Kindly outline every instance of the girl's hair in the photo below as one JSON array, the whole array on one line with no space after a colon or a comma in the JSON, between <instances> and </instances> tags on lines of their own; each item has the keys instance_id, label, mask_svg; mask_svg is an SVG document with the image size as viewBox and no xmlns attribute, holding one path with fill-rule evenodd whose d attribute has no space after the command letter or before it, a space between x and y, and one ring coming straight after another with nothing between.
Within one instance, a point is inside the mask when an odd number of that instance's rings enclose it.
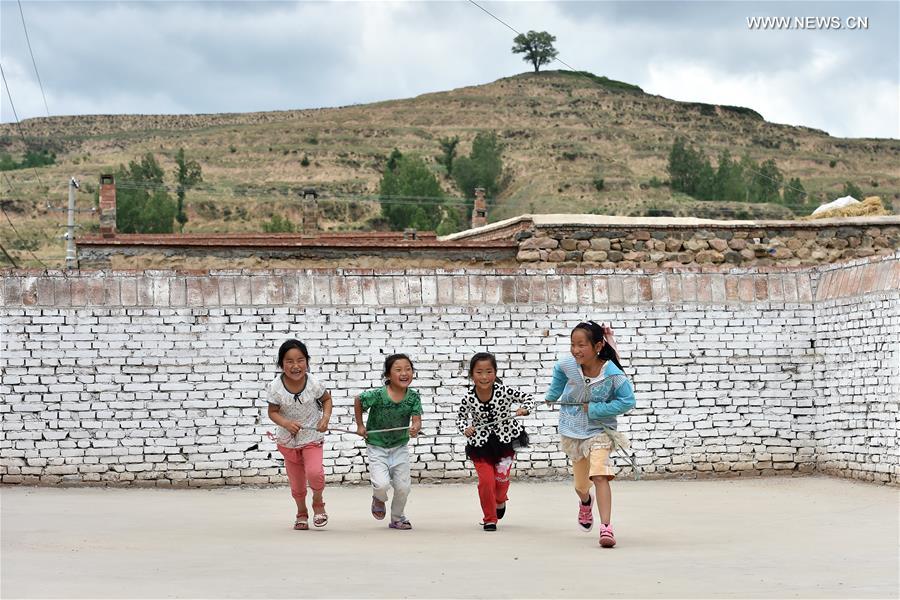
<instances>
[{"instance_id":1,"label":"girl's hair","mask_svg":"<svg viewBox=\"0 0 900 600\"><path fill-rule=\"evenodd\" d=\"M617 353L606 341L603 335L603 330L601 326L592 320L586 322L582 322L575 326L574 330L580 329L585 331L593 347L601 341L605 342L603 348L598 352L597 357L603 360L611 360L618 368L624 372L623 368Z\"/></svg>"},{"instance_id":2,"label":"girl's hair","mask_svg":"<svg viewBox=\"0 0 900 600\"><path fill-rule=\"evenodd\" d=\"M486 352L479 352L474 355L470 361L470 364L468 374L470 378L472 378L477 363L483 361L489 361L495 372L495 374L498 370L496 359L493 354ZM502 381L499 377L495 377L497 382L502 383Z\"/></svg>"},{"instance_id":3,"label":"girl's hair","mask_svg":"<svg viewBox=\"0 0 900 600\"><path fill-rule=\"evenodd\" d=\"M296 339L288 339L280 347L278 352L277 363L279 367L283 367L283 360L288 351L295 348L300 350L308 362L310 357L307 348L304 343Z\"/></svg>"},{"instance_id":4,"label":"girl's hair","mask_svg":"<svg viewBox=\"0 0 900 600\"><path fill-rule=\"evenodd\" d=\"M386 381L389 380L390 371L394 363L395 363L399 360L405 360L409 362L411 368L414 370L413 361L405 354L399 353L390 355L385 359L383 377Z\"/></svg>"}]
</instances>

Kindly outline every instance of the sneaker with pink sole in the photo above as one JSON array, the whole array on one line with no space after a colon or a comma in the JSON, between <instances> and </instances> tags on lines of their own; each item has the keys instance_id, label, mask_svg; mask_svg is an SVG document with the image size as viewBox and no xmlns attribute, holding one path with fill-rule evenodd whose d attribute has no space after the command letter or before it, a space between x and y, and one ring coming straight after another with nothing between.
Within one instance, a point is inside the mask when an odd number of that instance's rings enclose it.
<instances>
[{"instance_id":1,"label":"sneaker with pink sole","mask_svg":"<svg viewBox=\"0 0 900 600\"><path fill-rule=\"evenodd\" d=\"M600 529L600 534L599 543L602 547L607 548L611 548L615 546L616 542L611 525L607 525L601 524Z\"/></svg>"},{"instance_id":2,"label":"sneaker with pink sole","mask_svg":"<svg viewBox=\"0 0 900 600\"><path fill-rule=\"evenodd\" d=\"M593 513L592 515L593 502L592 497L589 504L585 505L579 500L578 522L579 530L586 533L591 531L593 527Z\"/></svg>"}]
</instances>

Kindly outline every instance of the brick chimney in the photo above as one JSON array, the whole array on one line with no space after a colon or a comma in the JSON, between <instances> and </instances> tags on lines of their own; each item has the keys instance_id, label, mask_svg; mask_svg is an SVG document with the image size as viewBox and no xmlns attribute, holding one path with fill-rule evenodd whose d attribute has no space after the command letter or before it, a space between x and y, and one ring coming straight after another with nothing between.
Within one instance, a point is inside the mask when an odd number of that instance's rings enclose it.
<instances>
[{"instance_id":1,"label":"brick chimney","mask_svg":"<svg viewBox=\"0 0 900 600\"><path fill-rule=\"evenodd\" d=\"M485 192L484 188L474 188L475 196L471 223L471 227L475 228L483 226L487 224L487 213L485 196Z\"/></svg>"},{"instance_id":2,"label":"brick chimney","mask_svg":"<svg viewBox=\"0 0 900 600\"><path fill-rule=\"evenodd\" d=\"M317 205L318 192L314 189L304 189L301 210L302 221L301 234L307 236L316 236L318 233L318 203Z\"/></svg>"},{"instance_id":3,"label":"brick chimney","mask_svg":"<svg viewBox=\"0 0 900 600\"><path fill-rule=\"evenodd\" d=\"M99 222L100 226L99 230L102 237L107 238L115 237L116 233L116 188L113 174L101 174L100 179L99 212Z\"/></svg>"}]
</instances>

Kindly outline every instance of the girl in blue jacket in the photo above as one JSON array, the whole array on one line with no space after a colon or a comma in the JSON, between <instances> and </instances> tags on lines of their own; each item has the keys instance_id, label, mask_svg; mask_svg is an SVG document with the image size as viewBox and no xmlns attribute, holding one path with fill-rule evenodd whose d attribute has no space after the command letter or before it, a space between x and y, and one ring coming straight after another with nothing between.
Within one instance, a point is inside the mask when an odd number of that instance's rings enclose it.
<instances>
[{"instance_id":1,"label":"girl in blue jacket","mask_svg":"<svg viewBox=\"0 0 900 600\"><path fill-rule=\"evenodd\" d=\"M617 429L617 417L635 407L633 386L625 376L617 353L612 328L591 321L579 323L571 333L571 355L560 360L554 367L552 381L546 396L548 402L559 402L559 428L561 448L573 462L575 490L579 498L578 523L580 531L589 532L593 527L593 501L591 490L595 491L601 521L599 542L602 547L612 548L616 542L610 523L612 499L609 481L616 476L609 457L613 445L629 448L628 440Z\"/></svg>"}]
</instances>

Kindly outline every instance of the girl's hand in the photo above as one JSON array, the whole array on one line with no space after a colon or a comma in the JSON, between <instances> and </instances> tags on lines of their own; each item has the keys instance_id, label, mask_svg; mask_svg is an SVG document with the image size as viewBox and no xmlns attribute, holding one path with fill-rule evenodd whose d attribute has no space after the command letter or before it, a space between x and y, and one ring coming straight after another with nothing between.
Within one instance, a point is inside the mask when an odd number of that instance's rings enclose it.
<instances>
[{"instance_id":1,"label":"girl's hand","mask_svg":"<svg viewBox=\"0 0 900 600\"><path fill-rule=\"evenodd\" d=\"M411 424L409 431L409 435L412 437L416 437L420 431L421 427L420 425L413 424L412 426Z\"/></svg>"},{"instance_id":2,"label":"girl's hand","mask_svg":"<svg viewBox=\"0 0 900 600\"><path fill-rule=\"evenodd\" d=\"M357 434L364 438L368 437L367 436L367 431L365 426L361 424L357 426Z\"/></svg>"},{"instance_id":3,"label":"girl's hand","mask_svg":"<svg viewBox=\"0 0 900 600\"><path fill-rule=\"evenodd\" d=\"M475 428L472 426L468 426L464 431L464 435L467 437L471 437L474 436L475 432Z\"/></svg>"},{"instance_id":4,"label":"girl's hand","mask_svg":"<svg viewBox=\"0 0 900 600\"><path fill-rule=\"evenodd\" d=\"M530 414L528 410L524 408L518 408L516 412L516 416L526 416Z\"/></svg>"},{"instance_id":5,"label":"girl's hand","mask_svg":"<svg viewBox=\"0 0 900 600\"><path fill-rule=\"evenodd\" d=\"M328 429L329 420L323 417L318 423L316 429L319 432L323 433L327 431Z\"/></svg>"},{"instance_id":6,"label":"girl's hand","mask_svg":"<svg viewBox=\"0 0 900 600\"><path fill-rule=\"evenodd\" d=\"M582 408L586 414L589 410L589 404L587 403L582 404Z\"/></svg>"},{"instance_id":7,"label":"girl's hand","mask_svg":"<svg viewBox=\"0 0 900 600\"><path fill-rule=\"evenodd\" d=\"M301 423L294 421L287 421L284 427L293 435L297 435L302 428Z\"/></svg>"}]
</instances>

